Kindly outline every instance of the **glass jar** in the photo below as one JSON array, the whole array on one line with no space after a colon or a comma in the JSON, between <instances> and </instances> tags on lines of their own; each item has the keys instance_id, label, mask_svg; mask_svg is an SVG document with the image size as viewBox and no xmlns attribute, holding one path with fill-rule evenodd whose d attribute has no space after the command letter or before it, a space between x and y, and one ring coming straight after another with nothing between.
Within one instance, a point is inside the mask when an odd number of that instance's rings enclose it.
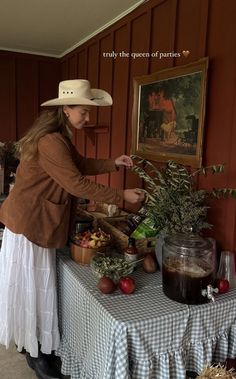
<instances>
[{"instance_id":1,"label":"glass jar","mask_svg":"<svg viewBox=\"0 0 236 379\"><path fill-rule=\"evenodd\" d=\"M213 251L211 242L195 234L176 234L171 236L166 237L165 240L162 251L162 271L163 293L171 299L181 303L190 304L200 304L208 301L207 297L203 296L202 292L209 284L212 285L214 278Z\"/></svg>"}]
</instances>

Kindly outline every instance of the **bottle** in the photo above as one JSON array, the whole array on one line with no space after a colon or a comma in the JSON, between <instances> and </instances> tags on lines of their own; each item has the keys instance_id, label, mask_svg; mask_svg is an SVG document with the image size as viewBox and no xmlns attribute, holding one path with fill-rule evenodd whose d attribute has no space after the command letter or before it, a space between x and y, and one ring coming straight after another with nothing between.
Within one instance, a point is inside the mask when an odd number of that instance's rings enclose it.
<instances>
[{"instance_id":1,"label":"bottle","mask_svg":"<svg viewBox=\"0 0 236 379\"><path fill-rule=\"evenodd\" d=\"M235 262L235 256L234 252L228 251L222 251L220 256L220 260L219 267L216 277L219 279L223 278L228 280L230 289L235 288L236 288L236 281Z\"/></svg>"},{"instance_id":2,"label":"bottle","mask_svg":"<svg viewBox=\"0 0 236 379\"><path fill-rule=\"evenodd\" d=\"M127 218L127 223L129 230L129 235L131 235L136 229L142 221L146 218L147 212L147 211L145 206L142 206L138 212L137 214L132 214L134 213L129 214Z\"/></svg>"},{"instance_id":3,"label":"bottle","mask_svg":"<svg viewBox=\"0 0 236 379\"><path fill-rule=\"evenodd\" d=\"M126 261L130 262L130 263L134 262L138 260L138 253L136 245L136 240L134 239L135 238L129 237L128 241L128 245L126 250L124 254L125 256ZM136 266L134 263L134 267Z\"/></svg>"}]
</instances>

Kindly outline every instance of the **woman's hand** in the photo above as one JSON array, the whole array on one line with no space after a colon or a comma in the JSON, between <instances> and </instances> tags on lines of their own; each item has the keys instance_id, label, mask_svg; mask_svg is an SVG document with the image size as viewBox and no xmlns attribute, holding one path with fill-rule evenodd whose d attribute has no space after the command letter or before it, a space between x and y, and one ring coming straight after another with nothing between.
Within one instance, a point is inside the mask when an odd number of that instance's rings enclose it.
<instances>
[{"instance_id":1,"label":"woman's hand","mask_svg":"<svg viewBox=\"0 0 236 379\"><path fill-rule=\"evenodd\" d=\"M124 190L124 200L132 204L140 203L144 201L145 199L145 192L141 189L135 188L137 189L128 189Z\"/></svg>"},{"instance_id":2,"label":"woman's hand","mask_svg":"<svg viewBox=\"0 0 236 379\"><path fill-rule=\"evenodd\" d=\"M117 167L124 166L128 167L129 168L133 166L133 162L131 158L129 156L125 155L121 155L121 156L115 159L115 164Z\"/></svg>"}]
</instances>

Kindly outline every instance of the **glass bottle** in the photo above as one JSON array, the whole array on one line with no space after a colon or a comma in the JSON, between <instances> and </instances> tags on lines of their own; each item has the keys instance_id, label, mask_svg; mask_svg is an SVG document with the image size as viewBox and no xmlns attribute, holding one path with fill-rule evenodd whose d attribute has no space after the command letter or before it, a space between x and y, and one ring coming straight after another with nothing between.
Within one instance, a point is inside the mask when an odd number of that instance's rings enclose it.
<instances>
[{"instance_id":1,"label":"glass bottle","mask_svg":"<svg viewBox=\"0 0 236 379\"><path fill-rule=\"evenodd\" d=\"M146 218L147 214L147 211L145 206L143 205L139 210L137 214L132 214L134 213L129 214L127 218L127 224L130 230L129 236L130 235L131 235L133 231L137 230L136 229L142 221Z\"/></svg>"},{"instance_id":2,"label":"glass bottle","mask_svg":"<svg viewBox=\"0 0 236 379\"><path fill-rule=\"evenodd\" d=\"M236 286L236 282L235 263L235 255L233 252L229 251L222 251L220 257L219 270L218 268L217 276L216 274L217 279L226 279L228 280L230 289L235 288Z\"/></svg>"},{"instance_id":3,"label":"glass bottle","mask_svg":"<svg viewBox=\"0 0 236 379\"><path fill-rule=\"evenodd\" d=\"M138 253L136 245L136 240L134 238L130 237L128 239L128 245L126 250L124 254L126 260L131 263L137 261L138 259Z\"/></svg>"}]
</instances>

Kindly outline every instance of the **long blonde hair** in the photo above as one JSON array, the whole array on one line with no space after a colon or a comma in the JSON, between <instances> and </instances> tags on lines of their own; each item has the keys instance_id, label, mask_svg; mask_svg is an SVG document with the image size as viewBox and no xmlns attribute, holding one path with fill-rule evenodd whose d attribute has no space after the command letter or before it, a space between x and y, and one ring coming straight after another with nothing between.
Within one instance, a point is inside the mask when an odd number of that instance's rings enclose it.
<instances>
[{"instance_id":1,"label":"long blonde hair","mask_svg":"<svg viewBox=\"0 0 236 379\"><path fill-rule=\"evenodd\" d=\"M16 154L19 159L28 160L36 157L38 150L38 143L39 139L49 133L59 132L66 136L70 137L70 133L68 125L68 119L63 111L63 107L61 106L49 111L47 110L42 112L32 125L31 129L27 132L25 136L18 141L16 145Z\"/></svg>"}]
</instances>

